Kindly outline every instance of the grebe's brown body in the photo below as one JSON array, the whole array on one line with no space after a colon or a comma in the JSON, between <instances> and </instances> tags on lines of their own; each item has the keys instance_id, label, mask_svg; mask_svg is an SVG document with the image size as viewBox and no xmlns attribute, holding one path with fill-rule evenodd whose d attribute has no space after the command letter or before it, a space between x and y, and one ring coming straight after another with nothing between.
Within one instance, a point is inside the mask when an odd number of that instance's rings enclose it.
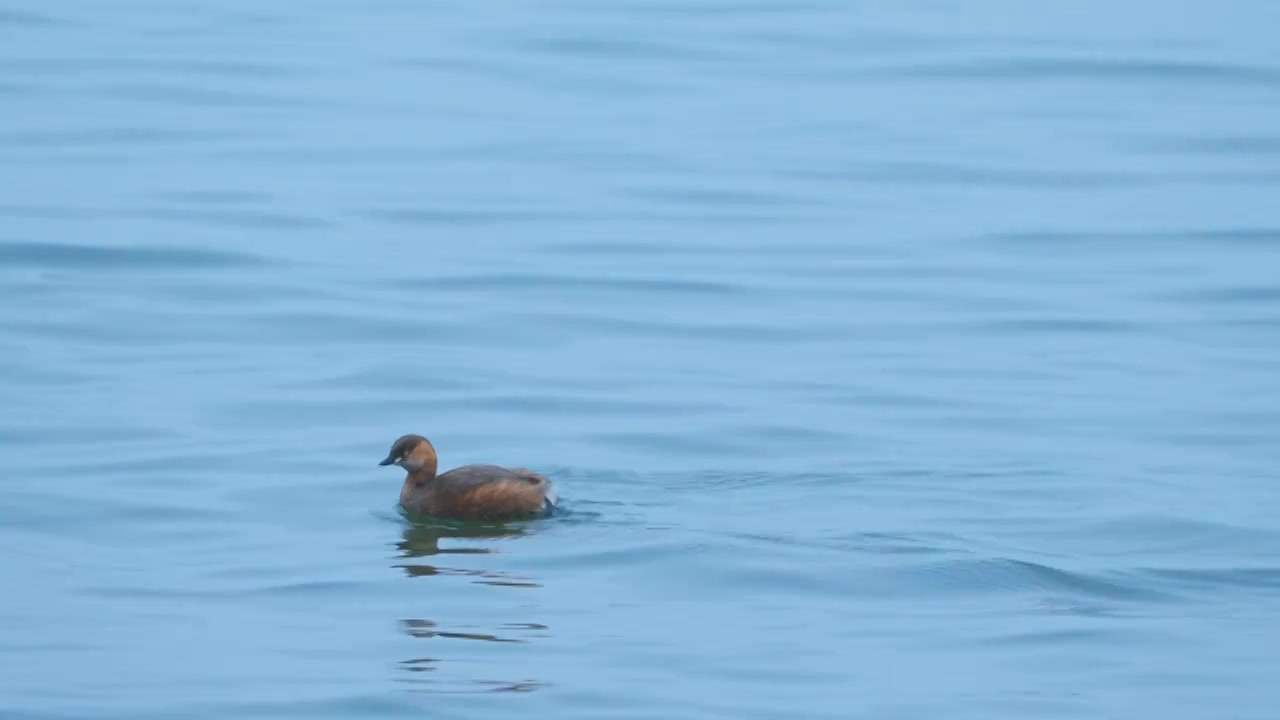
<instances>
[{"instance_id":1,"label":"grebe's brown body","mask_svg":"<svg viewBox=\"0 0 1280 720\"><path fill-rule=\"evenodd\" d=\"M380 465L398 465L406 470L407 475L400 494L400 503L410 513L465 520L504 521L531 517L545 514L555 502L555 494L549 479L523 468L508 469L492 465L466 465L437 475L437 455L434 448L425 437L410 434L397 439Z\"/></svg>"}]
</instances>

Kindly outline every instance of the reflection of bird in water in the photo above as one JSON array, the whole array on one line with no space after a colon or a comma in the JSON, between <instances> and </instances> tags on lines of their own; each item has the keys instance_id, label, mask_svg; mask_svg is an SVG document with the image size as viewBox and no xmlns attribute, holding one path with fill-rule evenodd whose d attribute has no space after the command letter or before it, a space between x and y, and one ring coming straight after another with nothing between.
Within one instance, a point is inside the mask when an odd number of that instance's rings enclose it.
<instances>
[{"instance_id":1,"label":"reflection of bird in water","mask_svg":"<svg viewBox=\"0 0 1280 720\"><path fill-rule=\"evenodd\" d=\"M397 546L400 558L421 558L437 555L482 555L494 553L494 549L483 547L464 547L442 548L439 543L442 538L486 539L514 538L526 534L526 530L519 527L492 525L477 525L415 524L405 529ZM466 576L475 577L474 583L515 587L542 587L538 583L503 572L490 570L444 567L420 563L405 563L392 566L403 570L409 577L450 576Z\"/></svg>"},{"instance_id":2,"label":"reflection of bird in water","mask_svg":"<svg viewBox=\"0 0 1280 720\"><path fill-rule=\"evenodd\" d=\"M415 692L528 692L539 688L543 685L540 681L529 679L515 681L474 678L458 681L451 681L434 676L442 667L442 657L414 657L398 662L399 668L409 674L396 678L400 682L413 687ZM423 618L407 618L400 621L403 632L414 638L427 640L438 639L448 641L461 640L508 644L524 644L539 638L549 637L549 627L543 624L527 622L505 623L497 627L497 631L502 634L460 629L444 629L435 621Z\"/></svg>"},{"instance_id":3,"label":"reflection of bird in water","mask_svg":"<svg viewBox=\"0 0 1280 720\"><path fill-rule=\"evenodd\" d=\"M435 621L415 618L402 620L401 624L406 634L416 638L429 638L436 637L448 639L465 639L504 643L525 643L529 640L512 637L507 637L486 633L449 631L440 629ZM545 637L541 632L548 629L546 625L535 623L508 623L501 626L505 630L522 632L532 637Z\"/></svg>"},{"instance_id":4,"label":"reflection of bird in water","mask_svg":"<svg viewBox=\"0 0 1280 720\"><path fill-rule=\"evenodd\" d=\"M424 618L405 618L400 620L401 630L412 638L432 641L430 654L400 660L397 681L410 692L530 692L543 686L541 681L527 677L511 680L499 680L483 677L457 677L460 672L466 673L466 664L455 667L445 660L451 655L445 644L436 649L435 643L461 641L501 644L512 647L550 636L546 624L526 621L477 626L457 618L440 621ZM438 522L405 526L396 545L400 564L393 565L411 577L465 577L470 583L517 588L541 588L540 583L499 571L476 568L443 567L426 564L418 560L438 555L451 555L455 561L489 562L480 556L494 554L497 550L483 545L527 535L531 529L521 526L465 524ZM471 547L439 547L442 539L457 539L474 541Z\"/></svg>"},{"instance_id":5,"label":"reflection of bird in water","mask_svg":"<svg viewBox=\"0 0 1280 720\"><path fill-rule=\"evenodd\" d=\"M401 553L401 557L420 557L438 554L487 554L494 551L483 547L440 548L439 543L441 538L481 539L496 539L518 537L527 534L526 529L520 526L500 525L456 524L431 523L427 524L413 524L403 531L401 541L396 544Z\"/></svg>"}]
</instances>

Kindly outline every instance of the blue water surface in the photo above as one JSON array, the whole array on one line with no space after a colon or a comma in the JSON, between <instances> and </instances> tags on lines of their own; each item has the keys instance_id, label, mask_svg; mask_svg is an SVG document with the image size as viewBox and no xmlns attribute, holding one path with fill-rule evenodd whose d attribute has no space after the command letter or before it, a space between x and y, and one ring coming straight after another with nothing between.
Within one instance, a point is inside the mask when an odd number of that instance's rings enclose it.
<instances>
[{"instance_id":1,"label":"blue water surface","mask_svg":"<svg viewBox=\"0 0 1280 720\"><path fill-rule=\"evenodd\" d=\"M568 718L742 720L773 718L1277 718L1280 691L1280 4L1259 0L1092 3L685 0L450 1L54 0L0 8L0 533L6 589L0 596L0 714L5 718ZM475 461L526 466L552 475L566 501L558 516L500 528L405 523L395 510L400 476L375 464L402 432L428 434L448 467Z\"/></svg>"}]
</instances>

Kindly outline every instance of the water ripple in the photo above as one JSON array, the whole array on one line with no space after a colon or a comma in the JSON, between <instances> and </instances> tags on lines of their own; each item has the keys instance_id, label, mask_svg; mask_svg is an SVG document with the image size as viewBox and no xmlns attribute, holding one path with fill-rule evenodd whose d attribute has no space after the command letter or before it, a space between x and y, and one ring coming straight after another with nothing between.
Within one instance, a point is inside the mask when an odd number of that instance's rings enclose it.
<instances>
[{"instance_id":1,"label":"water ripple","mask_svg":"<svg viewBox=\"0 0 1280 720\"><path fill-rule=\"evenodd\" d=\"M235 138L237 134L224 131L200 130L159 127L110 127L78 130L35 130L12 132L0 134L0 145L11 150L25 150L35 153L44 153L56 149L66 149L164 146L197 145Z\"/></svg>"},{"instance_id":2,"label":"water ripple","mask_svg":"<svg viewBox=\"0 0 1280 720\"><path fill-rule=\"evenodd\" d=\"M0 11L0 25L31 28L36 27L54 27L70 24L68 21L44 14L27 11L13 10Z\"/></svg>"},{"instance_id":3,"label":"water ripple","mask_svg":"<svg viewBox=\"0 0 1280 720\"><path fill-rule=\"evenodd\" d=\"M1264 591L1268 595L1280 594L1280 567L1221 567L1206 569L1153 569L1144 571L1146 575L1169 586L1188 590L1221 592L1232 588Z\"/></svg>"},{"instance_id":4,"label":"water ripple","mask_svg":"<svg viewBox=\"0 0 1280 720\"><path fill-rule=\"evenodd\" d=\"M217 250L171 247L121 246L115 247L49 242L2 241L0 245L0 261L8 265L37 269L71 269L90 270L104 268L133 268L162 269L174 271L196 271L209 268L234 268L267 265L269 260L261 256L246 253Z\"/></svg>"},{"instance_id":5,"label":"water ripple","mask_svg":"<svg viewBox=\"0 0 1280 720\"><path fill-rule=\"evenodd\" d=\"M556 288L570 291L583 290L614 290L635 293L661 292L694 295L727 295L760 294L760 289L724 281L688 279L674 277L594 276L581 276L565 274L513 273L476 274L464 276L418 277L401 281L402 285L413 288L429 288L433 290L484 293L500 290L520 291L525 290L535 291Z\"/></svg>"},{"instance_id":6,"label":"water ripple","mask_svg":"<svg viewBox=\"0 0 1280 720\"><path fill-rule=\"evenodd\" d=\"M954 60L944 63L918 64L894 68L888 74L925 78L962 79L988 82L999 80L1078 80L1108 82L1115 81L1148 83L1154 81L1184 85L1188 83L1207 83L1270 88L1280 86L1280 70L1263 66L1159 59L1033 58L1010 58L985 60Z\"/></svg>"}]
</instances>

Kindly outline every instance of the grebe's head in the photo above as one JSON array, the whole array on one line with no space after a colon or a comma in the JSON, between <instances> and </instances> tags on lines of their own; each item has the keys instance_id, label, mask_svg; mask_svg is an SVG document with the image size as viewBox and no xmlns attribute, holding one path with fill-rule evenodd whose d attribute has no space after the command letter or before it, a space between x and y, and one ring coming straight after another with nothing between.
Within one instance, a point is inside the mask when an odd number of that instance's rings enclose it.
<instances>
[{"instance_id":1,"label":"grebe's head","mask_svg":"<svg viewBox=\"0 0 1280 720\"><path fill-rule=\"evenodd\" d=\"M436 471L437 458L436 452L430 442L424 437L414 434L408 434L397 439L393 444L386 458L379 462L380 466L397 465L413 474L427 468L432 475Z\"/></svg>"}]
</instances>

